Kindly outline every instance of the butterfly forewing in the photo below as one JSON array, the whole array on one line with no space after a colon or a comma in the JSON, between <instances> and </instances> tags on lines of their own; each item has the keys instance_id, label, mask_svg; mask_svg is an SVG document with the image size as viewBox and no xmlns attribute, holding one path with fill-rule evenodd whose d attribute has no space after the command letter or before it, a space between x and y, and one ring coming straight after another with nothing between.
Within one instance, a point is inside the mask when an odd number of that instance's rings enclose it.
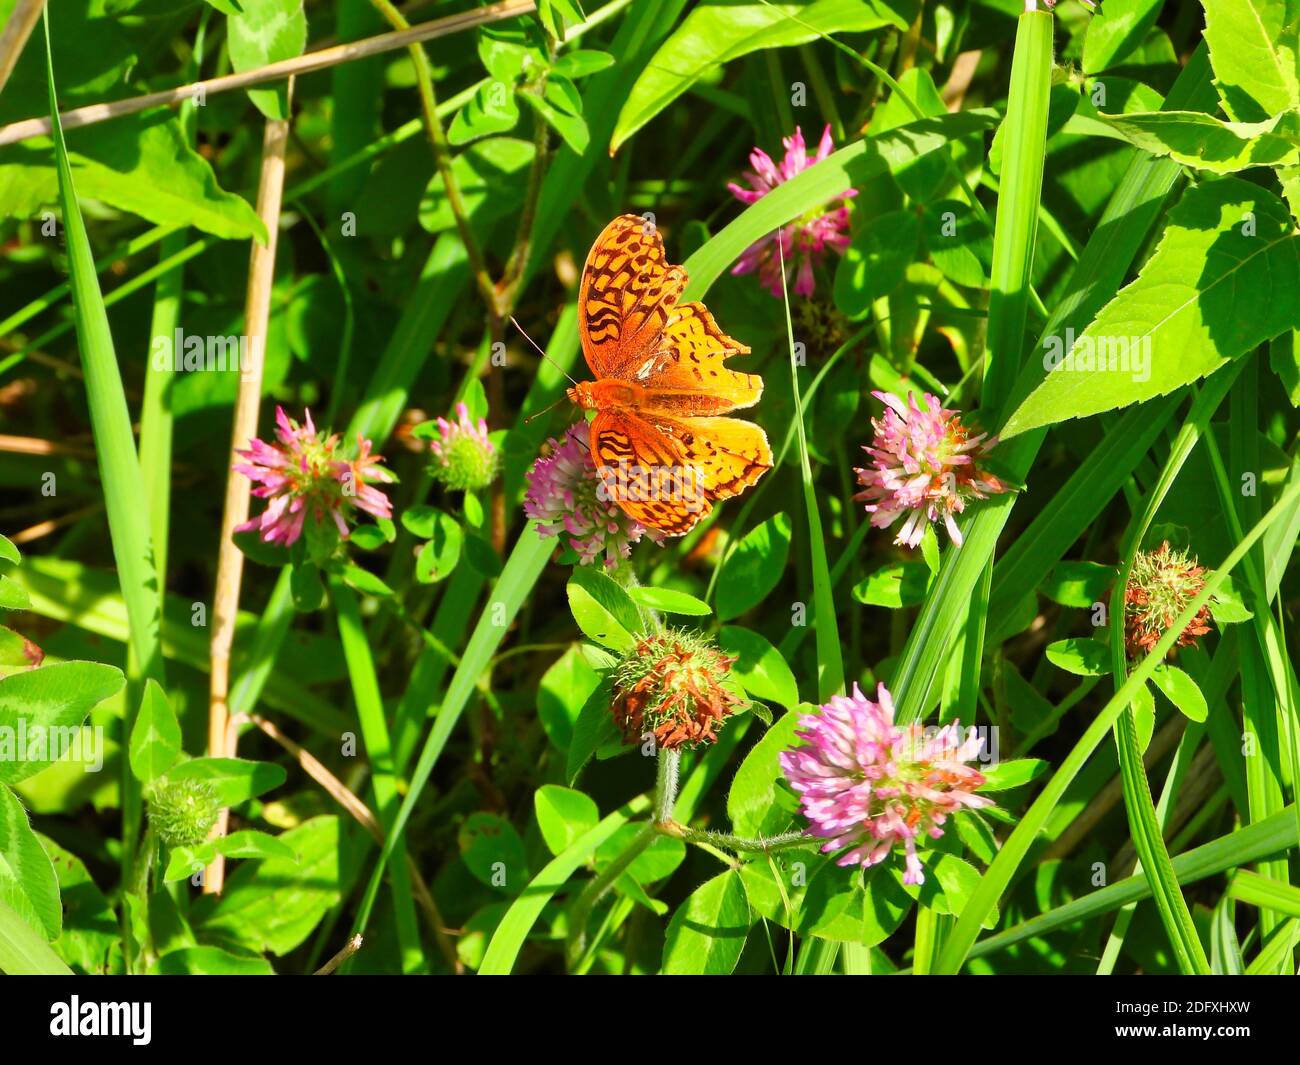
<instances>
[{"instance_id":1,"label":"butterfly forewing","mask_svg":"<svg viewBox=\"0 0 1300 1065\"><path fill-rule=\"evenodd\" d=\"M765 432L754 423L716 416L755 404L762 394L762 378L726 368L725 359L750 351L722 330L702 302L678 303L686 282L685 270L667 262L662 241L652 224L636 215L623 215L609 224L594 244L584 270L580 294L580 329L585 358L598 381L620 381L627 385L597 387L583 403L598 410L590 428L591 452L611 497L632 519L668 535L682 535L711 510L715 500L731 497L753 485L773 464Z\"/></svg>"},{"instance_id":2,"label":"butterfly forewing","mask_svg":"<svg viewBox=\"0 0 1300 1065\"><path fill-rule=\"evenodd\" d=\"M584 268L579 301L583 350L590 369L597 378L629 378L647 354L653 350L686 283L686 273L679 267L667 264L663 243L653 224L637 215L622 215L610 222L593 245Z\"/></svg>"}]
</instances>

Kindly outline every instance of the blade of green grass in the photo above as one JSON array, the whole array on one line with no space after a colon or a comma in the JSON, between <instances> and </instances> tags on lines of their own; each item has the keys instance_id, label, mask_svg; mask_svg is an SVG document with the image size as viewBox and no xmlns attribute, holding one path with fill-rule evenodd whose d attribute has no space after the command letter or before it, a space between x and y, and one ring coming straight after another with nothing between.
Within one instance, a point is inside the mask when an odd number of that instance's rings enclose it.
<instances>
[{"instance_id":1,"label":"blade of green grass","mask_svg":"<svg viewBox=\"0 0 1300 1065\"><path fill-rule=\"evenodd\" d=\"M954 974L959 970L977 936L982 923L995 906L1061 796L1129 703L1165 656L1196 613L1212 597L1238 563L1291 502L1300 497L1300 482L1291 486L1261 520L1208 578L1205 585L1103 708L1025 814L971 894L942 950L935 972Z\"/></svg>"},{"instance_id":2,"label":"blade of green grass","mask_svg":"<svg viewBox=\"0 0 1300 1065\"><path fill-rule=\"evenodd\" d=\"M1021 368L1043 173L1052 71L1054 17L1050 11L1030 10L1019 15L1010 79L1006 116L1001 128L1003 158L994 234L984 378L980 406L990 415L1001 410Z\"/></svg>"},{"instance_id":3,"label":"blade of green grass","mask_svg":"<svg viewBox=\"0 0 1300 1065\"><path fill-rule=\"evenodd\" d=\"M591 856L595 850L619 829L650 807L651 801L647 795L639 795L603 819L577 839L539 871L509 908L494 932L478 971L480 975L508 975L528 934L553 896Z\"/></svg>"},{"instance_id":4,"label":"blade of green grass","mask_svg":"<svg viewBox=\"0 0 1300 1065\"><path fill-rule=\"evenodd\" d=\"M75 326L79 343L94 441L103 488L111 541L130 622L130 644L146 676L163 681L163 662L160 648L159 587L150 540L147 498L111 333L88 238L79 209L58 114L47 14L44 21L49 96L60 201L66 237Z\"/></svg>"},{"instance_id":5,"label":"blade of green grass","mask_svg":"<svg viewBox=\"0 0 1300 1065\"><path fill-rule=\"evenodd\" d=\"M798 367L786 279L782 242L778 239L777 246L781 256L782 293L784 305L794 406L794 420L798 445L812 570L815 634L818 668L818 693L820 702L825 702L844 689L844 679L840 640L820 513L807 445L804 422L804 408L798 381Z\"/></svg>"},{"instance_id":6,"label":"blade of green grass","mask_svg":"<svg viewBox=\"0 0 1300 1065\"><path fill-rule=\"evenodd\" d=\"M1116 735L1125 805L1141 869L1151 882L1155 902L1181 972L1206 976L1211 969L1172 867L1146 775L1134 712L1130 705L1116 723ZM1196 398L1159 477L1125 539L1112 602L1110 625L1112 672L1115 690L1122 688L1127 675L1123 595L1141 542L1198 440L1210 430L1210 422L1241 370L1240 361L1226 366L1210 378Z\"/></svg>"},{"instance_id":7,"label":"blade of green grass","mask_svg":"<svg viewBox=\"0 0 1300 1065\"><path fill-rule=\"evenodd\" d=\"M1292 811L1288 809L1179 855L1172 860L1180 884L1189 885L1236 867L1285 851L1297 844L1297 829ZM1098 916L1150 897L1150 884L1146 877L1138 874L1109 885L979 941L969 952L969 958L980 957Z\"/></svg>"},{"instance_id":8,"label":"blade of green grass","mask_svg":"<svg viewBox=\"0 0 1300 1065\"><path fill-rule=\"evenodd\" d=\"M360 934L366 926L385 867L444 747L524 599L528 595L553 552L555 544L537 535L534 523L530 521L521 534L490 594L488 607L480 616L458 667L454 673L409 783L407 793L387 834L384 846L373 871L354 923L354 934Z\"/></svg>"},{"instance_id":9,"label":"blade of green grass","mask_svg":"<svg viewBox=\"0 0 1300 1065\"><path fill-rule=\"evenodd\" d=\"M388 728L373 658L362 620L357 595L336 573L330 577L330 590L366 753L370 764L377 817L387 833L391 830L399 798ZM390 869L390 885L392 890L402 971L406 973L418 972L425 964L406 859L404 839L397 837L392 851L396 858Z\"/></svg>"}]
</instances>

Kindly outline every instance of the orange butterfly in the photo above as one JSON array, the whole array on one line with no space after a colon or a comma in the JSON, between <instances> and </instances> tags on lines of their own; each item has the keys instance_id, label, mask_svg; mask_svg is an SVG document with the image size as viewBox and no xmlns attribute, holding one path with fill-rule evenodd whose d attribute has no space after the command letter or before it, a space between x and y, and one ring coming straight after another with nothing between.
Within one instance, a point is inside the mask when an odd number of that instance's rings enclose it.
<instances>
[{"instance_id":1,"label":"orange butterfly","mask_svg":"<svg viewBox=\"0 0 1300 1065\"><path fill-rule=\"evenodd\" d=\"M750 349L723 333L702 302L678 303L688 279L682 266L667 264L663 243L653 224L638 215L622 215L610 222L594 243L586 261L579 296L579 325L584 356L596 380L568 389L570 400L597 413L590 425L590 449L608 496L637 522L672 536L684 534L712 509L713 501L739 495L773 466L772 454L764 431L754 423L718 416L757 403L764 387L760 377L727 369L723 363L729 356L747 354Z\"/></svg>"}]
</instances>

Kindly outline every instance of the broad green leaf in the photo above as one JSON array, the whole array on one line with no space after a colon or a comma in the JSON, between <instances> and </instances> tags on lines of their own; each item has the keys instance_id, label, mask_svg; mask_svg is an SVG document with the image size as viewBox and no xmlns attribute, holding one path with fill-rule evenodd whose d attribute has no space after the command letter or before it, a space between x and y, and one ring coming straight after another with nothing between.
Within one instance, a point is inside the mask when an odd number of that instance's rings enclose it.
<instances>
[{"instance_id":1,"label":"broad green leaf","mask_svg":"<svg viewBox=\"0 0 1300 1065\"><path fill-rule=\"evenodd\" d=\"M581 708L574 724L572 737L566 761L566 778L571 784L589 760L604 746L621 742L621 734L610 713L611 699L610 684L606 681L598 684Z\"/></svg>"},{"instance_id":2,"label":"broad green leaf","mask_svg":"<svg viewBox=\"0 0 1300 1065\"><path fill-rule=\"evenodd\" d=\"M743 3L708 0L696 6L668 37L632 87L620 113L610 143L611 154L617 151L629 138L699 80L721 65L755 51L806 43L825 33L866 31L888 25L904 31L915 16L916 5L905 0L817 0L811 3Z\"/></svg>"},{"instance_id":3,"label":"broad green leaf","mask_svg":"<svg viewBox=\"0 0 1300 1065\"><path fill-rule=\"evenodd\" d=\"M544 785L535 792L534 805L540 831L551 854L559 856L577 839L596 826L600 819L598 807L594 800L581 791L556 785Z\"/></svg>"},{"instance_id":4,"label":"broad green leaf","mask_svg":"<svg viewBox=\"0 0 1300 1065\"><path fill-rule=\"evenodd\" d=\"M1247 607L1240 592L1230 577L1222 586L1210 606L1212 616L1219 625L1242 622L1250 619L1254 616L1252 611Z\"/></svg>"},{"instance_id":5,"label":"broad green leaf","mask_svg":"<svg viewBox=\"0 0 1300 1065\"><path fill-rule=\"evenodd\" d=\"M1134 718L1138 749L1145 753L1154 734L1155 718L1155 701L1150 685L1144 685L1135 692L1131 705Z\"/></svg>"},{"instance_id":6,"label":"broad green leaf","mask_svg":"<svg viewBox=\"0 0 1300 1065\"><path fill-rule=\"evenodd\" d=\"M1087 609L1098 603L1114 583L1117 575L1115 567L1087 561L1063 561L1054 566L1042 583L1041 590L1046 597L1062 606Z\"/></svg>"},{"instance_id":7,"label":"broad green leaf","mask_svg":"<svg viewBox=\"0 0 1300 1065\"><path fill-rule=\"evenodd\" d=\"M1208 715L1208 706L1204 696L1196 682L1182 669L1166 663L1155 670L1152 675L1152 681L1169 700L1176 707L1192 721L1204 722Z\"/></svg>"},{"instance_id":8,"label":"broad green leaf","mask_svg":"<svg viewBox=\"0 0 1300 1065\"><path fill-rule=\"evenodd\" d=\"M855 868L840 867L831 860L823 860L810 877L804 897L799 929L801 933L825 939L874 945L882 942L896 930L915 903L888 866L878 866L864 873Z\"/></svg>"},{"instance_id":9,"label":"broad green leaf","mask_svg":"<svg viewBox=\"0 0 1300 1065\"><path fill-rule=\"evenodd\" d=\"M452 172L460 193L466 216L478 226L483 226L510 213L522 201L524 173L531 163L534 149L530 142L503 136L487 138L471 145L452 160ZM422 227L432 233L456 228L456 220L447 200L441 175L435 173L420 204L419 222Z\"/></svg>"},{"instance_id":10,"label":"broad green leaf","mask_svg":"<svg viewBox=\"0 0 1300 1065\"><path fill-rule=\"evenodd\" d=\"M517 830L505 819L497 815L480 811L470 815L461 826L458 836L461 857L474 876L483 883L511 895L517 894L529 880L524 843Z\"/></svg>"},{"instance_id":11,"label":"broad green leaf","mask_svg":"<svg viewBox=\"0 0 1300 1065\"><path fill-rule=\"evenodd\" d=\"M865 314L873 302L890 293L902 282L908 265L915 260L921 223L914 209L903 209L874 217L862 223L853 237L850 245L836 266L834 284L835 305L847 316L857 318Z\"/></svg>"},{"instance_id":12,"label":"broad green leaf","mask_svg":"<svg viewBox=\"0 0 1300 1065\"><path fill-rule=\"evenodd\" d=\"M241 830L214 840L207 841L194 847L176 847L171 850L167 867L164 874L164 882L171 882L187 878L209 865L218 854L234 859L282 859L296 864L299 858L292 847L281 838L256 830Z\"/></svg>"},{"instance_id":13,"label":"broad green leaf","mask_svg":"<svg viewBox=\"0 0 1300 1065\"><path fill-rule=\"evenodd\" d=\"M702 884L678 907L667 928L661 973L668 975L729 975L734 969L741 955L751 922L751 914L742 879L736 870L729 870Z\"/></svg>"},{"instance_id":14,"label":"broad green leaf","mask_svg":"<svg viewBox=\"0 0 1300 1065\"><path fill-rule=\"evenodd\" d=\"M852 588L852 595L857 601L865 604L893 609L915 605L923 601L932 576L924 562L895 562L887 564L869 575Z\"/></svg>"},{"instance_id":15,"label":"broad green leaf","mask_svg":"<svg viewBox=\"0 0 1300 1065\"><path fill-rule=\"evenodd\" d=\"M992 256L992 239L987 225L969 205L956 200L943 200L927 206L920 216L922 240L932 262L943 274L957 284L981 289L987 285Z\"/></svg>"},{"instance_id":16,"label":"broad green leaf","mask_svg":"<svg viewBox=\"0 0 1300 1065\"><path fill-rule=\"evenodd\" d=\"M168 781L191 780L207 781L215 790L220 804L224 807L233 806L278 787L286 781L287 773L283 767L273 763L233 758L202 757L183 762L167 772Z\"/></svg>"},{"instance_id":17,"label":"broad green leaf","mask_svg":"<svg viewBox=\"0 0 1300 1065\"><path fill-rule=\"evenodd\" d=\"M6 537L0 534L0 561L5 561L17 564L21 562L21 556L18 550L12 542Z\"/></svg>"},{"instance_id":18,"label":"broad green leaf","mask_svg":"<svg viewBox=\"0 0 1300 1065\"><path fill-rule=\"evenodd\" d=\"M129 759L132 771L141 784L147 787L173 767L182 755L182 739L180 727L165 693L154 679L146 681L145 691L130 738Z\"/></svg>"},{"instance_id":19,"label":"broad green leaf","mask_svg":"<svg viewBox=\"0 0 1300 1065\"><path fill-rule=\"evenodd\" d=\"M451 515L441 511L436 511L427 541L421 548L417 557L416 568L417 579L423 583L434 583L447 577L455 568L459 560L464 542L464 535L461 526Z\"/></svg>"},{"instance_id":20,"label":"broad green leaf","mask_svg":"<svg viewBox=\"0 0 1300 1065\"><path fill-rule=\"evenodd\" d=\"M961 912L980 879L980 874L970 863L955 855L944 852L933 852L925 857L926 879L922 885L902 885L903 890L937 913L946 914L956 914ZM983 927L989 929L996 927L998 920L996 907L985 921Z\"/></svg>"},{"instance_id":21,"label":"broad green leaf","mask_svg":"<svg viewBox=\"0 0 1300 1065\"><path fill-rule=\"evenodd\" d=\"M658 833L637 856L628 867L626 875L639 884L649 886L666 879L680 866L686 855L686 847L682 840ZM621 855L641 827L628 825L622 828L608 841L598 848L595 859L598 869Z\"/></svg>"},{"instance_id":22,"label":"broad green leaf","mask_svg":"<svg viewBox=\"0 0 1300 1065\"><path fill-rule=\"evenodd\" d=\"M211 165L190 146L176 117L164 109L131 115L69 133L69 161L79 197L99 201L162 225L190 225L223 238L266 240L265 227L247 201L219 186ZM49 140L41 137L8 148L0 161L0 215L33 218L58 200L58 182Z\"/></svg>"},{"instance_id":23,"label":"broad green leaf","mask_svg":"<svg viewBox=\"0 0 1300 1065\"><path fill-rule=\"evenodd\" d=\"M1038 759L1016 759L987 766L979 766L979 771L985 776L985 782L978 790L982 792L1002 791L1023 786L1042 775L1050 766L1046 761Z\"/></svg>"},{"instance_id":24,"label":"broad green leaf","mask_svg":"<svg viewBox=\"0 0 1300 1065\"><path fill-rule=\"evenodd\" d=\"M150 975L230 975L234 976L275 975L274 969L267 960L259 956L239 956L214 946L195 946L171 951L161 956L148 970Z\"/></svg>"},{"instance_id":25,"label":"broad green leaf","mask_svg":"<svg viewBox=\"0 0 1300 1065\"><path fill-rule=\"evenodd\" d=\"M24 610L30 606L30 600L24 588L8 576L0 575L0 609L15 610Z\"/></svg>"},{"instance_id":26,"label":"broad green leaf","mask_svg":"<svg viewBox=\"0 0 1300 1065\"><path fill-rule=\"evenodd\" d=\"M559 750L566 751L572 742L575 724L584 705L599 685L601 679L585 657L581 648L575 645L569 648L544 674L538 687L537 700L538 717L551 743Z\"/></svg>"},{"instance_id":27,"label":"broad green leaf","mask_svg":"<svg viewBox=\"0 0 1300 1065\"><path fill-rule=\"evenodd\" d=\"M642 586L628 588L628 594L633 601L645 607L665 613L698 616L707 616L713 612L707 603L691 595L677 590Z\"/></svg>"},{"instance_id":28,"label":"broad green leaf","mask_svg":"<svg viewBox=\"0 0 1300 1065\"><path fill-rule=\"evenodd\" d=\"M754 698L775 702L787 709L793 709L798 703L797 681L789 665L777 649L766 638L755 632L736 626L724 626L719 633L718 641L720 649L737 659L730 671L746 692Z\"/></svg>"},{"instance_id":29,"label":"broad green leaf","mask_svg":"<svg viewBox=\"0 0 1300 1065\"><path fill-rule=\"evenodd\" d=\"M1084 42L1082 66L1085 73L1096 74L1120 63L1139 47L1160 13L1164 0L1107 0L1103 7L1094 13L1088 23Z\"/></svg>"},{"instance_id":30,"label":"broad green leaf","mask_svg":"<svg viewBox=\"0 0 1300 1065\"><path fill-rule=\"evenodd\" d=\"M0 899L50 941L58 939L61 929L62 915L57 878L51 861L29 823L27 813L11 790L0 783Z\"/></svg>"},{"instance_id":31,"label":"broad green leaf","mask_svg":"<svg viewBox=\"0 0 1300 1065\"><path fill-rule=\"evenodd\" d=\"M1297 332L1291 331L1282 334L1275 338L1270 346L1269 359L1270 368L1278 377L1284 388L1284 393L1293 407L1300 407L1300 342L1297 342ZM1292 205L1293 215L1300 214L1300 199ZM1300 166L1294 170L1300 179ZM1296 184L1300 190L1300 180Z\"/></svg>"},{"instance_id":32,"label":"broad green leaf","mask_svg":"<svg viewBox=\"0 0 1300 1065\"><path fill-rule=\"evenodd\" d=\"M1107 674L1110 670L1110 653L1107 645L1098 640L1090 638L1069 638L1053 642L1045 650L1047 659L1059 668L1076 675L1087 676L1099 676Z\"/></svg>"},{"instance_id":33,"label":"broad green leaf","mask_svg":"<svg viewBox=\"0 0 1300 1065\"><path fill-rule=\"evenodd\" d=\"M748 533L728 556L721 569L716 594L718 618L723 621L735 618L762 602L774 589L784 572L789 550L792 526L789 517L783 512L773 516Z\"/></svg>"},{"instance_id":34,"label":"broad green leaf","mask_svg":"<svg viewBox=\"0 0 1300 1065\"><path fill-rule=\"evenodd\" d=\"M0 972L13 976L28 975L70 975L71 971L45 940L24 918L20 916L0 898Z\"/></svg>"},{"instance_id":35,"label":"broad green leaf","mask_svg":"<svg viewBox=\"0 0 1300 1065\"><path fill-rule=\"evenodd\" d=\"M1255 123L1227 122L1199 112L1162 111L1111 116L1100 114L1101 120L1135 146L1156 155L1167 155L1182 164L1217 174L1226 174L1257 166L1290 166L1300 161L1300 115L1294 112L1281 114L1271 119Z\"/></svg>"},{"instance_id":36,"label":"broad green leaf","mask_svg":"<svg viewBox=\"0 0 1300 1065\"><path fill-rule=\"evenodd\" d=\"M331 815L314 818L282 834L279 839L294 851L298 861L281 858L239 865L228 877L222 896L205 895L193 911L195 929L208 939L232 942L258 952L266 950L284 956L303 942L325 914L335 907L354 876L359 855L355 846L341 834L339 817Z\"/></svg>"},{"instance_id":37,"label":"broad green leaf","mask_svg":"<svg viewBox=\"0 0 1300 1065\"><path fill-rule=\"evenodd\" d=\"M1300 109L1300 77L1297 70L1297 36L1300 32L1300 12L1294 0L1202 0L1205 16L1204 38L1208 45L1218 91L1228 114L1238 121L1259 121L1284 111Z\"/></svg>"},{"instance_id":38,"label":"broad green leaf","mask_svg":"<svg viewBox=\"0 0 1300 1065\"><path fill-rule=\"evenodd\" d=\"M96 885L82 860L45 836L38 836L54 867L63 909L62 931L58 939L50 945L66 963L92 975L109 973L115 951L120 952L121 929L109 901Z\"/></svg>"},{"instance_id":39,"label":"broad green leaf","mask_svg":"<svg viewBox=\"0 0 1300 1065\"><path fill-rule=\"evenodd\" d=\"M1161 396L1213 372L1219 365L1300 324L1300 301L1277 298L1277 293L1300 289L1300 242L1287 209L1273 193L1231 176L1190 187L1170 213L1162 241L1137 278L1105 306L1081 336L1047 336L1040 355L1049 373L1011 416L1001 434L1005 438L1036 428Z\"/></svg>"},{"instance_id":40,"label":"broad green leaf","mask_svg":"<svg viewBox=\"0 0 1300 1065\"><path fill-rule=\"evenodd\" d=\"M343 568L342 576L347 585L361 594L382 598L394 597L395 593L379 576L361 566L354 563L346 563Z\"/></svg>"},{"instance_id":41,"label":"broad green leaf","mask_svg":"<svg viewBox=\"0 0 1300 1065\"><path fill-rule=\"evenodd\" d=\"M635 643L634 634L640 630L641 622L636 606L625 590L606 574L590 567L577 567L567 585L568 601L575 620L583 633L598 644L620 652L630 651Z\"/></svg>"},{"instance_id":42,"label":"broad green leaf","mask_svg":"<svg viewBox=\"0 0 1300 1065\"><path fill-rule=\"evenodd\" d=\"M792 819L792 803L787 804L779 794L778 781L784 777L778 759L780 753L797 745L795 734L800 716L816 709L806 704L777 719L745 757L735 775L727 799L727 812L735 833L746 836L771 836L786 828Z\"/></svg>"},{"instance_id":43,"label":"broad green leaf","mask_svg":"<svg viewBox=\"0 0 1300 1065\"><path fill-rule=\"evenodd\" d=\"M228 17L228 49L232 65L237 73L301 55L306 44L307 26L302 0L238 0L243 13ZM247 89L250 100L269 119L289 118L286 88L282 84L272 88Z\"/></svg>"},{"instance_id":44,"label":"broad green leaf","mask_svg":"<svg viewBox=\"0 0 1300 1065\"><path fill-rule=\"evenodd\" d=\"M562 54L552 63L552 71L570 79L575 80L591 75L612 66L615 62L614 56L606 52L591 50L576 49Z\"/></svg>"},{"instance_id":45,"label":"broad green leaf","mask_svg":"<svg viewBox=\"0 0 1300 1065\"><path fill-rule=\"evenodd\" d=\"M542 96L532 92L521 92L522 99L553 129L558 133L568 147L579 155L584 153L590 140L590 135L585 119L579 114L572 113L567 106L569 102L561 93L554 82L548 80Z\"/></svg>"},{"instance_id":46,"label":"broad green leaf","mask_svg":"<svg viewBox=\"0 0 1300 1065\"><path fill-rule=\"evenodd\" d=\"M469 102L464 105L456 115L448 129L447 138L450 144L459 146L483 136L509 132L518 124L519 108L512 87L500 81L489 81L481 85Z\"/></svg>"},{"instance_id":47,"label":"broad green leaf","mask_svg":"<svg viewBox=\"0 0 1300 1065\"><path fill-rule=\"evenodd\" d=\"M80 727L92 707L120 691L126 681L120 670L110 666L87 662L66 662L45 665L37 669L12 674L0 680L0 783L12 784L35 774L55 762L80 731ZM18 741L20 734L25 739L20 750Z\"/></svg>"}]
</instances>

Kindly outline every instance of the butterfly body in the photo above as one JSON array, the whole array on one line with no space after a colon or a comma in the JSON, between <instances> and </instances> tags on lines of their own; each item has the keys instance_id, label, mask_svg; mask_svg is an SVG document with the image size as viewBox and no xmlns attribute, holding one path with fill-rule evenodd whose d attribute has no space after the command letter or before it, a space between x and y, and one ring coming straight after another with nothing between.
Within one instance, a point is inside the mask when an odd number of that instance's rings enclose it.
<instances>
[{"instance_id":1,"label":"butterfly body","mask_svg":"<svg viewBox=\"0 0 1300 1065\"><path fill-rule=\"evenodd\" d=\"M751 350L724 333L701 302L679 303L688 278L683 267L667 264L661 239L651 223L636 215L622 215L609 224L595 242L585 265L579 299L579 326L585 358L597 380L577 383L567 394L580 407L597 412L590 426L591 453L614 501L636 521L668 535L682 535L711 510L714 501L741 493L773 466L766 434L755 424L721 416L756 403L763 392L761 378L726 368L725 359Z\"/></svg>"}]
</instances>

